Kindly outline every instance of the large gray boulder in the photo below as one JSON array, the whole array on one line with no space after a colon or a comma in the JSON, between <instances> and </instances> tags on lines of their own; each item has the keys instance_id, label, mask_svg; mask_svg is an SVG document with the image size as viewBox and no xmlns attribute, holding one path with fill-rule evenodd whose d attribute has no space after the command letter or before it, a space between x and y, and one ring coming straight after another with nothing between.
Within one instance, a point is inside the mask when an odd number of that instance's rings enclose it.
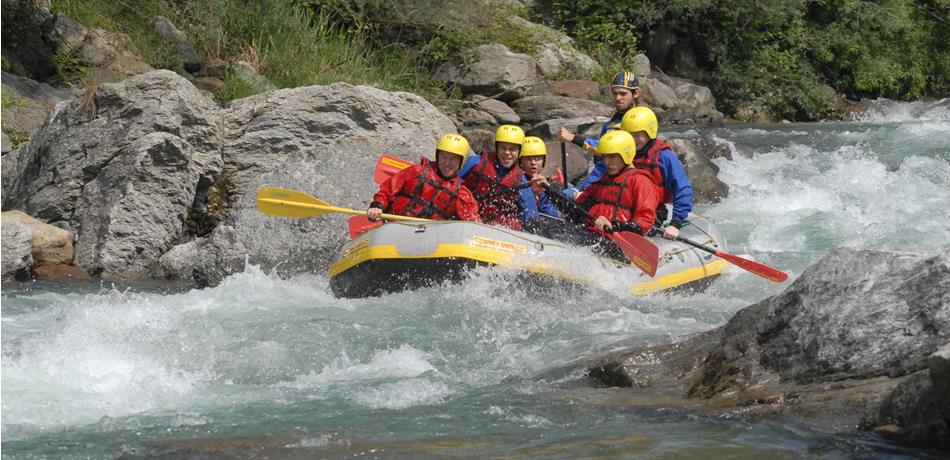
<instances>
[{"instance_id":1,"label":"large gray boulder","mask_svg":"<svg viewBox=\"0 0 950 460\"><path fill-rule=\"evenodd\" d=\"M73 242L74 238L71 232L45 223L28 215L21 210L2 212L3 225L14 225L27 228L31 236L31 255L34 265L68 265L72 263L74 255Z\"/></svg>"},{"instance_id":2,"label":"large gray boulder","mask_svg":"<svg viewBox=\"0 0 950 460\"><path fill-rule=\"evenodd\" d=\"M668 142L683 164L693 190L693 203L717 203L728 196L729 186L717 178L719 169L701 150L697 143L688 139L667 139Z\"/></svg>"},{"instance_id":3,"label":"large gray boulder","mask_svg":"<svg viewBox=\"0 0 950 460\"><path fill-rule=\"evenodd\" d=\"M285 187L304 191L337 206L365 209L377 187L371 175L380 154L387 153L416 161L423 155L432 157L439 135L457 131L451 120L422 98L411 93L386 91L373 87L336 83L328 86L315 86L278 90L235 101L222 112L221 150L224 154L224 166L215 184L224 191L209 220L221 223L205 240L183 241L184 247L173 249L175 257L163 258L152 270L157 276L176 277L188 274L203 282L214 283L243 265L245 260L268 269L277 266L281 273L322 271L346 235L346 217L338 215L309 219L292 219L262 215L255 207L256 190L264 185Z\"/></svg>"},{"instance_id":4,"label":"large gray boulder","mask_svg":"<svg viewBox=\"0 0 950 460\"><path fill-rule=\"evenodd\" d=\"M573 98L561 96L530 96L517 100L511 106L521 118L524 124L532 125L547 120L558 118L607 117L613 113L613 109L606 104L586 99Z\"/></svg>"},{"instance_id":5,"label":"large gray boulder","mask_svg":"<svg viewBox=\"0 0 950 460\"><path fill-rule=\"evenodd\" d=\"M36 133L28 146L18 151L13 172L3 171L12 181L4 186L3 209L19 208L39 218L75 231L78 235L75 263L93 270L115 273L142 272L183 235L184 223L194 202L199 179L209 182L221 169L219 108L178 75L168 71L157 71L131 78L120 83L100 85L96 94L57 106L42 129Z\"/></svg>"},{"instance_id":6,"label":"large gray boulder","mask_svg":"<svg viewBox=\"0 0 950 460\"><path fill-rule=\"evenodd\" d=\"M278 90L233 102L222 110L186 80L171 71L153 71L116 84L105 84L89 99L80 98L57 107L29 145L3 157L3 209L18 208L54 224L77 232L76 265L117 274L149 273L165 277L191 277L211 283L244 266L245 259L268 269L278 265L283 272L319 271L346 234L344 219L335 215L316 219L289 219L265 216L255 209L255 190L264 185L288 187L306 191L338 206L365 208L376 189L371 173L381 152L416 160L423 155L432 155L439 135L456 130L449 119L421 97L408 93L384 91L373 87L339 84Z\"/></svg>"},{"instance_id":7,"label":"large gray boulder","mask_svg":"<svg viewBox=\"0 0 950 460\"><path fill-rule=\"evenodd\" d=\"M575 48L573 38L559 31L544 25L531 22L515 15L508 21L511 26L521 30L529 31L533 36L533 40L540 44L535 53L539 73L544 77L552 77L563 72L575 72L584 73L598 71L599 65L593 58Z\"/></svg>"},{"instance_id":8,"label":"large gray boulder","mask_svg":"<svg viewBox=\"0 0 950 460\"><path fill-rule=\"evenodd\" d=\"M2 245L2 254L0 254L0 261L2 261L2 267L0 274L3 280L18 279L22 280L28 278L33 265L32 252L32 230L27 226L8 219L5 212L1 218L0 229L2 231L2 237L0 241Z\"/></svg>"},{"instance_id":9,"label":"large gray boulder","mask_svg":"<svg viewBox=\"0 0 950 460\"><path fill-rule=\"evenodd\" d=\"M805 271L791 286L782 293L739 311L726 325L683 342L618 354L590 365L590 376L608 385L637 386L646 391L671 392L706 401L707 408L719 410L741 407L749 413L791 413L803 417L834 410L836 429L859 426L893 434L895 438L923 446L950 447L946 436L950 410L944 347L950 340L950 250L928 255L839 248Z\"/></svg>"},{"instance_id":10,"label":"large gray boulder","mask_svg":"<svg viewBox=\"0 0 950 460\"><path fill-rule=\"evenodd\" d=\"M479 95L471 95L465 103L466 107L485 112L493 116L497 123L502 124L519 124L521 120L519 115L505 103L499 100Z\"/></svg>"},{"instance_id":11,"label":"large gray boulder","mask_svg":"<svg viewBox=\"0 0 950 460\"><path fill-rule=\"evenodd\" d=\"M441 66L436 75L441 80L459 87L465 95L476 94L498 98L503 101L509 102L524 96L539 80L534 58L525 54L511 52L503 45L495 43L478 46L474 49L464 52L462 56Z\"/></svg>"}]
</instances>

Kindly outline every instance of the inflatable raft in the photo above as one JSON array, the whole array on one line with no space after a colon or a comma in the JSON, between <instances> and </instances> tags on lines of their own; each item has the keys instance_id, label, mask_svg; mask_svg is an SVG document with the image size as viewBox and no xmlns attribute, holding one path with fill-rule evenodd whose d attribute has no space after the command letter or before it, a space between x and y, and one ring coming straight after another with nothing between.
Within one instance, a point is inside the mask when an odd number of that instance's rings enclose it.
<instances>
[{"instance_id":1,"label":"inflatable raft","mask_svg":"<svg viewBox=\"0 0 950 460\"><path fill-rule=\"evenodd\" d=\"M406 222L391 222L369 231L344 245L328 270L331 288L336 296L347 298L367 297L416 288L449 280L460 281L472 267L484 265L533 274L546 278L584 285L615 288L619 283L633 295L642 295L673 288L702 289L725 269L726 261L685 244L656 237L650 240L659 247L660 258L656 275L652 278L630 264L596 255L588 248L575 246L536 235L478 223L454 221L420 223ZM719 230L706 219L691 214L689 224L681 229L681 236L717 249L725 250L725 239Z\"/></svg>"}]
</instances>

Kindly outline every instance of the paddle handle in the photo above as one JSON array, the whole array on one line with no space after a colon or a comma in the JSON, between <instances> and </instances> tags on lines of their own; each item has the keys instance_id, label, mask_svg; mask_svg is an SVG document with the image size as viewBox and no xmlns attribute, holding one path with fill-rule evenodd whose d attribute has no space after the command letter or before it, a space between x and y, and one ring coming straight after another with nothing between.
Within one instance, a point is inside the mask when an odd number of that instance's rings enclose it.
<instances>
[{"instance_id":1,"label":"paddle handle","mask_svg":"<svg viewBox=\"0 0 950 460\"><path fill-rule=\"evenodd\" d=\"M676 240L677 241L687 244L696 248L718 256L720 251L714 249L690 240L683 237L677 237ZM661 233L662 233L662 229L659 229Z\"/></svg>"}]
</instances>

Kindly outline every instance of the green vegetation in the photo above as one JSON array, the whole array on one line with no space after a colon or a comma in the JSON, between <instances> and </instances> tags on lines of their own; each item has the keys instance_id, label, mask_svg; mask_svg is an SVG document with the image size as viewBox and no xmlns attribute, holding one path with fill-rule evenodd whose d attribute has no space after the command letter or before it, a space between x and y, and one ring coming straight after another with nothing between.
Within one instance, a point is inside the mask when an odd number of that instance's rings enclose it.
<instances>
[{"instance_id":1,"label":"green vegetation","mask_svg":"<svg viewBox=\"0 0 950 460\"><path fill-rule=\"evenodd\" d=\"M669 28L681 42L690 43L700 64L690 76L710 85L722 109L732 113L743 103L768 108L778 116L796 119L816 119L829 115L834 109L834 97L823 85L852 97L884 97L906 100L928 95L944 96L950 93L950 1L865 0L676 0L669 2L649 2L642 0L555 0L539 3L552 9L555 20L586 47L613 49L619 62L637 51L637 44L644 42L646 33L661 26Z\"/></svg>"},{"instance_id":2,"label":"green vegetation","mask_svg":"<svg viewBox=\"0 0 950 460\"><path fill-rule=\"evenodd\" d=\"M132 52L154 66L176 69L174 51L151 30L154 15L168 16L187 36L205 62L244 60L280 88L341 81L375 85L385 89L411 91L435 101L458 96L444 93L441 84L431 76L437 67L460 51L482 43L498 42L517 52L534 54L540 44L556 39L542 28L525 28L516 17L553 23L578 40L575 44L603 64L601 70L590 75L562 75L566 78L591 78L602 82L618 69L631 67L631 58L645 48L648 32L666 27L695 53L698 66L675 71L712 87L721 110L732 113L747 104L754 108L766 108L779 117L794 119L819 119L834 114L835 92L854 97L886 97L903 100L950 94L950 0L674 0L668 3L639 0L537 0L530 11L500 2L491 8L479 1L400 0L52 0L53 11L62 11L86 26L125 34ZM55 50L50 65L61 78L86 73L71 51ZM251 95L260 89L230 73L218 98L223 102ZM8 41L16 47L16 36L4 34L3 69L25 74L20 62L8 62ZM4 19L14 23L4 3Z\"/></svg>"},{"instance_id":3,"label":"green vegetation","mask_svg":"<svg viewBox=\"0 0 950 460\"><path fill-rule=\"evenodd\" d=\"M385 89L411 91L432 99L443 98L441 84L432 77L432 68L449 58L457 51L478 43L499 42L518 52L533 52L545 37L542 33L515 26L510 22L515 12L511 7L488 10L469 2L462 8L433 0L415 0L401 3L379 0L353 2L338 0L264 0L249 2L241 0L149 0L138 1L86 0L53 0L54 10L63 11L84 25L124 33L131 38L135 53L154 66L169 67L169 54L151 28L151 18L159 14L168 17L185 32L205 62L213 58L226 61L245 60L278 87L291 87L340 81L375 85ZM229 74L218 98L223 102L254 94L255 86Z\"/></svg>"}]
</instances>

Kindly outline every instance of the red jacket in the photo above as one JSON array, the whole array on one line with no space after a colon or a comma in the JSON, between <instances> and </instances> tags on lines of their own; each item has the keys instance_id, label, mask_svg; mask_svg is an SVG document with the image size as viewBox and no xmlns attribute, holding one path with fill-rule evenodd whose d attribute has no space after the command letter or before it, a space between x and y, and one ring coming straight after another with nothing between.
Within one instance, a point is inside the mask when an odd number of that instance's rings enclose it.
<instances>
[{"instance_id":1,"label":"red jacket","mask_svg":"<svg viewBox=\"0 0 950 460\"><path fill-rule=\"evenodd\" d=\"M379 190L373 197L374 203L388 213L439 220L456 220L479 221L478 206L470 191L463 184L461 179L457 176L450 179L443 179L436 170L436 163L423 159L422 164L413 165L400 171L381 184Z\"/></svg>"},{"instance_id":2,"label":"red jacket","mask_svg":"<svg viewBox=\"0 0 950 460\"><path fill-rule=\"evenodd\" d=\"M579 197L578 203L588 209L592 219L603 216L613 222L627 222L632 220L645 232L653 226L655 218L655 210L658 204L657 189L648 171L631 167L627 167L619 173L613 176L606 175L590 185L588 189ZM589 227L593 228L592 221Z\"/></svg>"},{"instance_id":3,"label":"red jacket","mask_svg":"<svg viewBox=\"0 0 950 460\"><path fill-rule=\"evenodd\" d=\"M644 155L636 155L633 161L633 166L648 172L658 191L658 197L661 203L672 201L672 194L664 187L664 177L660 165L660 154L663 150L668 149L672 152L672 147L658 136Z\"/></svg>"},{"instance_id":4,"label":"red jacket","mask_svg":"<svg viewBox=\"0 0 950 460\"><path fill-rule=\"evenodd\" d=\"M479 165L469 172L464 179L464 183L471 191L479 205L479 215L484 223L492 225L503 225L516 230L522 230L522 214L524 210L521 204L518 186L522 181L523 173L516 163L503 178L498 178L498 172L495 168L496 153L492 151L490 155L483 154Z\"/></svg>"}]
</instances>

